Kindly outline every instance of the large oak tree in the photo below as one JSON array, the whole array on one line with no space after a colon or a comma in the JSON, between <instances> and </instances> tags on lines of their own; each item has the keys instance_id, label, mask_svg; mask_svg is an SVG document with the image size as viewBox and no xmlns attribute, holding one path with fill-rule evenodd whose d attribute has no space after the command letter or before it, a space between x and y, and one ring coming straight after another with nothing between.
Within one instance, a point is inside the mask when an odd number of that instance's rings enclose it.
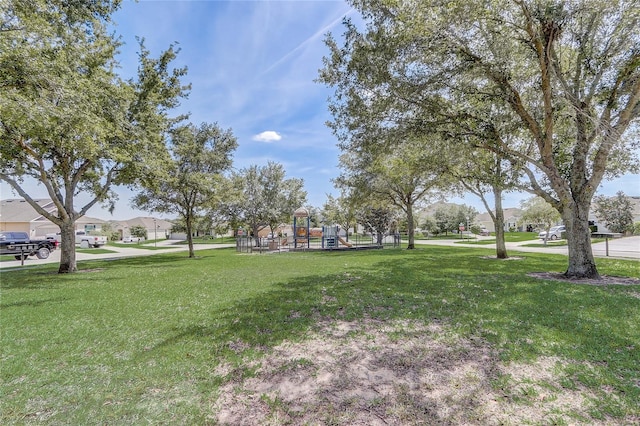
<instances>
[{"instance_id":1,"label":"large oak tree","mask_svg":"<svg viewBox=\"0 0 640 426\"><path fill-rule=\"evenodd\" d=\"M67 273L77 271L75 252L75 222L97 203L112 205L115 195L112 190L113 185L134 183L137 179L141 168L152 167L165 150L164 135L174 122L168 114L188 88L179 81L187 70L170 68L177 52L171 47L154 59L141 41L138 72L135 79L124 81L114 72L118 64L115 57L119 43L107 27L111 16L119 5L118 1L95 0L90 2L54 0L17 0L0 10L0 179L6 182L37 211L61 229L61 257L59 273ZM44 186L57 209L53 214L44 210L30 197L27 183L33 179ZM89 197L89 202L77 208L75 202L80 192Z\"/></svg>"},{"instance_id":2,"label":"large oak tree","mask_svg":"<svg viewBox=\"0 0 640 426\"><path fill-rule=\"evenodd\" d=\"M406 134L398 129L388 129L385 136L380 135L375 139L387 138L387 146L396 145L391 149L379 149L374 156L366 156L349 151L342 155L341 167L343 171L336 184L359 194L359 199L364 199L364 205L368 197L372 197L402 210L406 216L408 235L408 249L415 249L415 209L424 205L449 187L442 165L445 161L446 155L431 143L425 142L424 138Z\"/></svg>"},{"instance_id":3,"label":"large oak tree","mask_svg":"<svg viewBox=\"0 0 640 426\"><path fill-rule=\"evenodd\" d=\"M591 249L588 219L592 199L602 180L625 171L632 161L634 141L624 134L637 122L640 110L640 1L590 0L574 2L556 0L414 1L388 0L352 0L353 6L361 12L367 25L363 31L347 20L344 46L330 36L326 41L331 51L319 78L336 89L330 108L334 116L334 125L343 139L356 140L363 129L395 123L414 123L416 127L432 128L436 126L490 129L498 124L487 119L487 105L511 115L509 122L516 119L520 127L507 133L492 131L483 148L522 162L528 181L528 190L540 196L559 211L567 228L569 277L597 277L598 273Z\"/></svg>"}]
</instances>

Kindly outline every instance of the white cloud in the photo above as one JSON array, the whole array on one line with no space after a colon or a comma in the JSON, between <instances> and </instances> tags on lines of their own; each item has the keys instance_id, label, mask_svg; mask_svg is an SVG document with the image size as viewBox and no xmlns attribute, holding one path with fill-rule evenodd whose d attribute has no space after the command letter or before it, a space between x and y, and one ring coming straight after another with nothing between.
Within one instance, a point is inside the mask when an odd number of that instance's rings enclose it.
<instances>
[{"instance_id":1,"label":"white cloud","mask_svg":"<svg viewBox=\"0 0 640 426\"><path fill-rule=\"evenodd\" d=\"M265 131L256 135L252 138L254 141L267 142L267 143L281 140L282 136L275 131Z\"/></svg>"}]
</instances>

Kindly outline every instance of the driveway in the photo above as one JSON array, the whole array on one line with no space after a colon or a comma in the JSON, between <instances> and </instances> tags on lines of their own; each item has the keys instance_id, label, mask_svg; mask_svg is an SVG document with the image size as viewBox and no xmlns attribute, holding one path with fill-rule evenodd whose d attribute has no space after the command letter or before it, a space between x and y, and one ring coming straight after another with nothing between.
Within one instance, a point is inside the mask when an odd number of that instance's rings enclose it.
<instances>
[{"instance_id":1,"label":"driveway","mask_svg":"<svg viewBox=\"0 0 640 426\"><path fill-rule=\"evenodd\" d=\"M109 259L152 255L166 253L174 253L188 250L188 245L175 240L163 240L156 243L148 243L147 246L155 247L159 248L153 250L141 248L138 244L133 243L129 246L123 247L108 246L105 248L113 252L110 253L95 253L87 252L76 252L76 261L81 262L86 260ZM37 265L60 262L60 249L53 251L47 259L39 259L33 256L24 261L24 266ZM194 247L196 251L207 249L235 247L235 244L196 244ZM0 262L0 269L20 268L22 263L18 260L13 261L4 261Z\"/></svg>"}]
</instances>

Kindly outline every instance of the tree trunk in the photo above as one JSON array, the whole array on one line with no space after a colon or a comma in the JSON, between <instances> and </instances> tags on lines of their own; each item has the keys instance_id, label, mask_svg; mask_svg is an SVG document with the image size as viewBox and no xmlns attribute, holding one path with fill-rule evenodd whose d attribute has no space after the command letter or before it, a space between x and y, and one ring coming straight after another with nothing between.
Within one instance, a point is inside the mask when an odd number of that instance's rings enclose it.
<instances>
[{"instance_id":1,"label":"tree trunk","mask_svg":"<svg viewBox=\"0 0 640 426\"><path fill-rule=\"evenodd\" d=\"M411 202L406 205L407 211L406 209L407 214L408 228L408 245L407 249L415 249L415 229L413 213L413 206Z\"/></svg>"},{"instance_id":2,"label":"tree trunk","mask_svg":"<svg viewBox=\"0 0 640 426\"><path fill-rule=\"evenodd\" d=\"M186 227L186 231L189 250L189 258L193 258L195 257L193 241L192 228L193 226L192 221L192 217L191 215L187 215L185 219Z\"/></svg>"},{"instance_id":3,"label":"tree trunk","mask_svg":"<svg viewBox=\"0 0 640 426\"><path fill-rule=\"evenodd\" d=\"M349 239L349 235L350 223L348 222L346 222L342 224L343 228L345 231L345 238L348 243Z\"/></svg>"},{"instance_id":4,"label":"tree trunk","mask_svg":"<svg viewBox=\"0 0 640 426\"><path fill-rule=\"evenodd\" d=\"M562 216L566 229L566 235L568 246L568 256L569 264L565 276L569 278L599 278L599 274L597 270L591 246L591 232L588 221L588 215L590 203L586 202L580 203L574 202L562 210Z\"/></svg>"},{"instance_id":5,"label":"tree trunk","mask_svg":"<svg viewBox=\"0 0 640 426\"><path fill-rule=\"evenodd\" d=\"M61 239L60 244L61 258L58 273L72 273L77 271L75 243L75 222L71 221L64 221L60 227L61 231Z\"/></svg>"},{"instance_id":6,"label":"tree trunk","mask_svg":"<svg viewBox=\"0 0 640 426\"><path fill-rule=\"evenodd\" d=\"M496 255L498 259L508 259L508 254L506 248L505 240L504 221L504 212L502 206L502 190L494 186L493 190L495 202L495 217L494 224L496 232Z\"/></svg>"},{"instance_id":7,"label":"tree trunk","mask_svg":"<svg viewBox=\"0 0 640 426\"><path fill-rule=\"evenodd\" d=\"M259 225L252 225L252 231L255 247L260 247L259 229ZM294 240L296 236L294 234Z\"/></svg>"}]
</instances>

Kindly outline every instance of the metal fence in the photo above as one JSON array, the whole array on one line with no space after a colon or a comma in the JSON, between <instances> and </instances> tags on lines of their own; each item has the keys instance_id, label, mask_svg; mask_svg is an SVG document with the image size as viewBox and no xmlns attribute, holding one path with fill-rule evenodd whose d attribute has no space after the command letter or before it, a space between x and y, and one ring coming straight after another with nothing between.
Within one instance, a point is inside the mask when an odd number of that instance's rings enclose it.
<instances>
[{"instance_id":1,"label":"metal fence","mask_svg":"<svg viewBox=\"0 0 640 426\"><path fill-rule=\"evenodd\" d=\"M311 237L307 246L307 239L295 241L293 237L257 238L246 236L240 236L236 238L236 251L243 253L252 253L256 252L260 253L317 250L342 250L357 249L380 248L386 247L391 248L398 248L402 246L402 239L400 234L385 234L381 239L382 243L378 245L378 240L377 235L365 234L358 234L349 236L349 238L343 237L338 238L332 237Z\"/></svg>"}]
</instances>

